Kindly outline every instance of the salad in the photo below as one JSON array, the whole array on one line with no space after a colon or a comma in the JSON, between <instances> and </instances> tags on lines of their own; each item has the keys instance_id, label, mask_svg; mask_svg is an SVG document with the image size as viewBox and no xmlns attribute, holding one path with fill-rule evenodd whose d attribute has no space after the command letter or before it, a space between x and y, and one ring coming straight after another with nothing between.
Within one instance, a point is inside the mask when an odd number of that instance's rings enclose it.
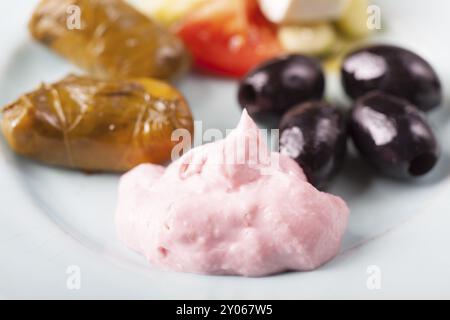
<instances>
[{"instance_id":1,"label":"salad","mask_svg":"<svg viewBox=\"0 0 450 320\"><path fill-rule=\"evenodd\" d=\"M211 0L126 0L142 12L170 28L173 32L180 36L194 57L197 67L214 73L232 77L240 77L259 64L271 58L290 53L304 54L324 58L330 58L338 55L348 48L349 44L369 36L371 31L367 26L367 14L369 0Z\"/></svg>"}]
</instances>

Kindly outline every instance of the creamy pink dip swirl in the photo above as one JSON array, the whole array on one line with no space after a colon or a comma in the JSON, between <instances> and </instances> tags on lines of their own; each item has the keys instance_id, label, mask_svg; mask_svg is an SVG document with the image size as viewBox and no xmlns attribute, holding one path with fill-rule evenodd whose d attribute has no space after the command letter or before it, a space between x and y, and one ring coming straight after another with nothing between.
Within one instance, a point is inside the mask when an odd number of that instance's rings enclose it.
<instances>
[{"instance_id":1,"label":"creamy pink dip swirl","mask_svg":"<svg viewBox=\"0 0 450 320\"><path fill-rule=\"evenodd\" d=\"M319 191L307 182L302 170L292 159L269 150L257 127L245 110L238 127L225 139L193 149L166 168L149 164L141 165L123 176L120 181L116 223L119 238L132 249L145 255L152 265L168 270L206 274L227 275L262 276L292 270L312 270L333 258L339 251L341 240L346 228L349 211L343 199Z\"/></svg>"}]
</instances>

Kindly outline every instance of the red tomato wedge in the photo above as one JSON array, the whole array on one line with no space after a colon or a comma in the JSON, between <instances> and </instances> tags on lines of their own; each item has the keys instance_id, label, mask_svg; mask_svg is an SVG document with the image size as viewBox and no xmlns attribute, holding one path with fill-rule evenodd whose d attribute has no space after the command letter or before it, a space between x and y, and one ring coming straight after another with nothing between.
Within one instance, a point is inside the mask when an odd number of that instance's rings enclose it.
<instances>
[{"instance_id":1,"label":"red tomato wedge","mask_svg":"<svg viewBox=\"0 0 450 320\"><path fill-rule=\"evenodd\" d=\"M283 53L282 47L278 41L276 33L276 27L266 20L260 10L256 0L211 0L201 7L194 13L186 18L177 28L177 33L183 40L193 55L197 66L208 71L225 76L240 77L244 75L259 64Z\"/></svg>"}]
</instances>

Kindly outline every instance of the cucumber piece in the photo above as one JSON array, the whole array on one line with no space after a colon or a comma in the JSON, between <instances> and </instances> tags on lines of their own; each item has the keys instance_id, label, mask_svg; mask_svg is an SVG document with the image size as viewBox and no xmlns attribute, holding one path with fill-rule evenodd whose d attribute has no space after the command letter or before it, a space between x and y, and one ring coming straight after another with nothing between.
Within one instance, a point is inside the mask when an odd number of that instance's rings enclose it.
<instances>
[{"instance_id":1,"label":"cucumber piece","mask_svg":"<svg viewBox=\"0 0 450 320\"><path fill-rule=\"evenodd\" d=\"M207 1L208 0L125 0L130 4L147 16L156 20L164 25L169 26L177 22L182 19L188 14L194 10Z\"/></svg>"},{"instance_id":2,"label":"cucumber piece","mask_svg":"<svg viewBox=\"0 0 450 320\"><path fill-rule=\"evenodd\" d=\"M337 38L334 27L329 23L319 23L321 24L301 25L287 25L279 28L278 35L279 40L285 50L291 53L295 53L318 56L322 56L327 54L332 51Z\"/></svg>"},{"instance_id":3,"label":"cucumber piece","mask_svg":"<svg viewBox=\"0 0 450 320\"><path fill-rule=\"evenodd\" d=\"M367 11L370 1L368 0L349 0L347 5L341 17L337 20L336 24L340 31L346 36L352 38L363 38L368 36L371 32L367 25L368 21L368 15Z\"/></svg>"}]
</instances>

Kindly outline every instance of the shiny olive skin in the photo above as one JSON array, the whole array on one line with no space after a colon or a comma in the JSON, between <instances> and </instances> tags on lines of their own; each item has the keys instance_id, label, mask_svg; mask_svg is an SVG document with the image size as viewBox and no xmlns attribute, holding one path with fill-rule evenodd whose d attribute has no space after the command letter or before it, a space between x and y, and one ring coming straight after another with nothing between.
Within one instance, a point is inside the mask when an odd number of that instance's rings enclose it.
<instances>
[{"instance_id":1,"label":"shiny olive skin","mask_svg":"<svg viewBox=\"0 0 450 320\"><path fill-rule=\"evenodd\" d=\"M405 49L393 46L385 45L378 45L358 50L348 55L345 59L342 66L342 78L345 90L349 96L355 99L373 90L378 90L406 99L423 111L429 111L439 106L442 101L442 90L441 83L437 74L430 64L418 55Z\"/></svg>"},{"instance_id":2,"label":"shiny olive skin","mask_svg":"<svg viewBox=\"0 0 450 320\"><path fill-rule=\"evenodd\" d=\"M340 169L344 160L347 148L347 143L346 122L342 113L336 108L331 106L327 103L318 101L314 101L301 104L288 111L283 117L280 123L280 152L291 157L302 167L309 182L318 188L323 188Z\"/></svg>"},{"instance_id":3,"label":"shiny olive skin","mask_svg":"<svg viewBox=\"0 0 450 320\"><path fill-rule=\"evenodd\" d=\"M321 65L316 59L300 55L290 55L274 59L263 64L252 71L242 80L239 87L238 98L240 104L242 108L246 108L250 115L255 116L265 116L271 114L276 114L280 115L292 107L301 103L311 100L320 100L323 96L325 84L324 75Z\"/></svg>"},{"instance_id":4,"label":"shiny olive skin","mask_svg":"<svg viewBox=\"0 0 450 320\"><path fill-rule=\"evenodd\" d=\"M438 143L434 134L423 115L416 107L406 100L379 92L372 92L358 99L353 107L349 121L349 131L356 147L364 158L382 173L395 178L412 178L425 175L435 167L440 155Z\"/></svg>"}]
</instances>

